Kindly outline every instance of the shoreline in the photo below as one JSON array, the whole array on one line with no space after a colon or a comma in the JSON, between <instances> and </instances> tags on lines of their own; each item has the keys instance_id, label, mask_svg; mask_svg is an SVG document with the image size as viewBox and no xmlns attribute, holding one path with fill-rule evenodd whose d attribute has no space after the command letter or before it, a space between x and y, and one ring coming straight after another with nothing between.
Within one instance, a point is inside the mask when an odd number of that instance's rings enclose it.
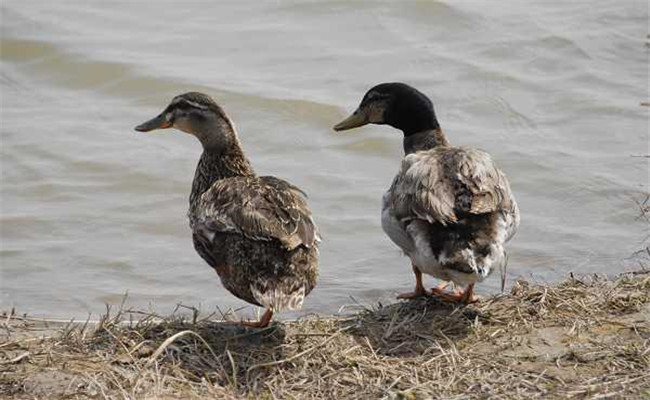
<instances>
[{"instance_id":1,"label":"shoreline","mask_svg":"<svg viewBox=\"0 0 650 400\"><path fill-rule=\"evenodd\" d=\"M0 397L23 399L102 398L271 398L370 398L403 399L504 397L509 398L551 397L574 398L638 398L650 396L650 271L642 270L607 279L598 276L572 277L553 285L533 284L519 279L508 294L488 297L473 306L457 306L432 298L372 306L346 317L313 316L293 321L279 321L264 329L253 329L196 316L161 318L150 315L136 322L127 311L105 316L98 322L59 322L4 315L0 319L3 334L0 338Z\"/></svg>"}]
</instances>

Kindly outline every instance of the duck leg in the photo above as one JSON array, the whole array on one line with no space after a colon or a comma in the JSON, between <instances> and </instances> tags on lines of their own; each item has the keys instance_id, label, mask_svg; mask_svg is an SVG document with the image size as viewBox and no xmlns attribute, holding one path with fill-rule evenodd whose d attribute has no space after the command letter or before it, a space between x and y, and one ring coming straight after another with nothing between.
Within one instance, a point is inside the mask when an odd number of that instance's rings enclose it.
<instances>
[{"instance_id":1,"label":"duck leg","mask_svg":"<svg viewBox=\"0 0 650 400\"><path fill-rule=\"evenodd\" d=\"M423 285L422 280L422 274L418 268L412 263L412 268L415 275L416 280L416 284L414 292L402 293L397 296L398 299L413 299L418 297L425 296L428 294Z\"/></svg>"},{"instance_id":2,"label":"duck leg","mask_svg":"<svg viewBox=\"0 0 650 400\"><path fill-rule=\"evenodd\" d=\"M241 323L243 326L259 328L264 328L268 326L273 316L273 310L270 308L265 311L265 312L262 316L259 321L242 321Z\"/></svg>"},{"instance_id":3,"label":"duck leg","mask_svg":"<svg viewBox=\"0 0 650 400\"><path fill-rule=\"evenodd\" d=\"M466 290L457 290L453 292L448 292L444 290L444 287L438 287L431 289L431 294L452 302L457 302L463 304L467 304L474 303L479 301L478 297L473 295L473 291L474 283L469 284Z\"/></svg>"}]
</instances>

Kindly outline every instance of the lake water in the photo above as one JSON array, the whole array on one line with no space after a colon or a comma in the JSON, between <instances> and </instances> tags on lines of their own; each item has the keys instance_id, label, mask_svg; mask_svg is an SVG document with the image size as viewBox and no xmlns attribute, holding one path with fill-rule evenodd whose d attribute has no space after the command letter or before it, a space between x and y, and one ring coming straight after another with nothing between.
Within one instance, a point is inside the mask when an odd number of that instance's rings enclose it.
<instances>
[{"instance_id":1,"label":"lake water","mask_svg":"<svg viewBox=\"0 0 650 400\"><path fill-rule=\"evenodd\" d=\"M194 253L186 218L187 198L201 146L192 137L169 130L158 134L135 134L133 126L157 114L175 94L196 89L214 97L235 121L245 150L259 173L280 176L305 189L324 238L321 248L321 275L317 289L307 298L303 312L333 313L345 304L390 299L414 286L410 265L380 229L380 198L397 170L402 154L400 133L378 125L336 135L330 128L355 108L367 88L384 81L404 81L417 87L432 97L441 124L451 143L478 147L490 152L507 175L521 207L522 228L509 246L509 280L522 276L546 283L564 278L569 272L614 274L638 265L632 254L643 247L649 232L636 204L648 190L648 157L648 132L648 82L648 3L644 1L499 1L360 2L238 1L159 2L3 1L1 16L1 307L40 316L80 319L103 312L105 303L117 305L128 291L127 306L170 313L179 302L208 311L245 306L222 288L215 273ZM478 287L481 294L499 292L498 272Z\"/></svg>"}]
</instances>

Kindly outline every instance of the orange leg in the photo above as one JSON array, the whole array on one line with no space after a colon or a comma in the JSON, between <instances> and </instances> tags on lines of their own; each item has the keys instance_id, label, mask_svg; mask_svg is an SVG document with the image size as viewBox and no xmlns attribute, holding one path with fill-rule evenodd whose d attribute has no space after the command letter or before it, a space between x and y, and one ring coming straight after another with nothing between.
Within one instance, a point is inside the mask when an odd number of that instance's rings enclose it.
<instances>
[{"instance_id":1,"label":"orange leg","mask_svg":"<svg viewBox=\"0 0 650 400\"><path fill-rule=\"evenodd\" d=\"M261 320L253 322L251 321L242 321L241 323L243 326L260 328L264 328L268 326L273 316L273 310L271 309L267 309L260 319Z\"/></svg>"},{"instance_id":2,"label":"orange leg","mask_svg":"<svg viewBox=\"0 0 650 400\"><path fill-rule=\"evenodd\" d=\"M402 293L397 296L398 299L414 299L418 297L425 296L428 294L423 285L422 280L422 274L416 266L412 263L412 268L415 275L416 280L416 284L414 292Z\"/></svg>"},{"instance_id":3,"label":"orange leg","mask_svg":"<svg viewBox=\"0 0 650 400\"><path fill-rule=\"evenodd\" d=\"M473 295L473 291L474 283L469 284L466 290L458 290L454 292L448 292L444 290L444 287L436 287L431 290L432 294L439 297L452 302L457 302L463 304L467 304L474 303L479 301L478 297Z\"/></svg>"}]
</instances>

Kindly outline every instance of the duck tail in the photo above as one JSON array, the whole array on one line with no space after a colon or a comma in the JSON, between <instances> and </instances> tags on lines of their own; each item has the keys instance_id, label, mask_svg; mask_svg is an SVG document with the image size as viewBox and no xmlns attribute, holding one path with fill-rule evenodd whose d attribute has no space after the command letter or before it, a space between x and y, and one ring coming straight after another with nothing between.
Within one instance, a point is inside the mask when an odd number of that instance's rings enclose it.
<instances>
[{"instance_id":1,"label":"duck tail","mask_svg":"<svg viewBox=\"0 0 650 400\"><path fill-rule=\"evenodd\" d=\"M254 283L250 285L251 293L258 303L264 307L273 309L274 311L293 310L301 310L305 296L305 286L303 285L296 288L289 288L279 285L257 284Z\"/></svg>"}]
</instances>

